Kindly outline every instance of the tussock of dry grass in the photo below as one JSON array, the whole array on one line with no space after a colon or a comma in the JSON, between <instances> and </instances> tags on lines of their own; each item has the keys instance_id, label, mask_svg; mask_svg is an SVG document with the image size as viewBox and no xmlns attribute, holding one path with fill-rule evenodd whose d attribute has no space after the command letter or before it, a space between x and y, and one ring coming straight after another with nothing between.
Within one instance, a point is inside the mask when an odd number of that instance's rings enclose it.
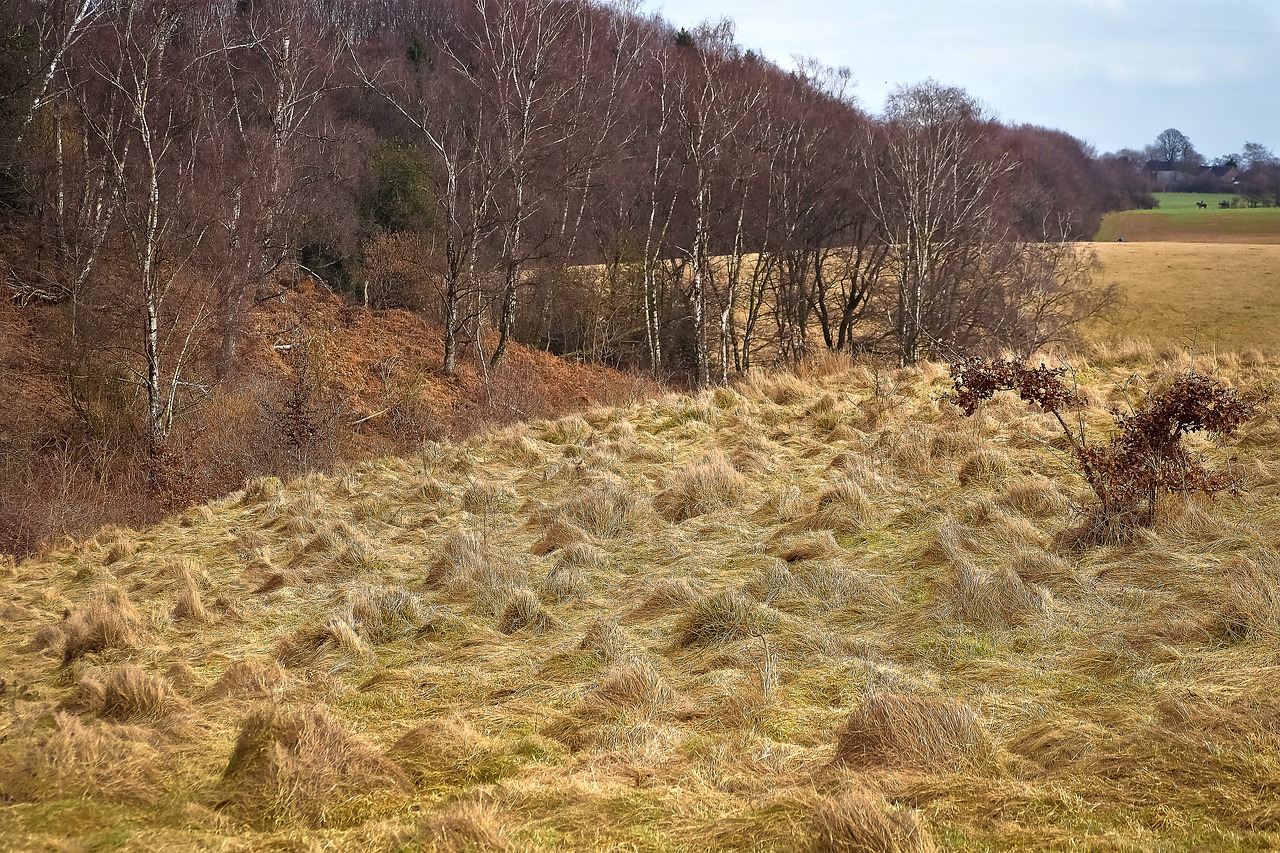
<instances>
[{"instance_id":1,"label":"tussock of dry grass","mask_svg":"<svg viewBox=\"0 0 1280 853\"><path fill-rule=\"evenodd\" d=\"M675 642L681 646L687 646L734 642L772 631L777 624L777 614L735 590L726 590L694 602L675 626Z\"/></svg>"},{"instance_id":2,"label":"tussock of dry grass","mask_svg":"<svg viewBox=\"0 0 1280 853\"><path fill-rule=\"evenodd\" d=\"M231 663L206 693L203 698L211 701L227 698L242 699L253 699L266 698L286 683L286 673L276 661L268 659L248 658Z\"/></svg>"},{"instance_id":3,"label":"tussock of dry grass","mask_svg":"<svg viewBox=\"0 0 1280 853\"><path fill-rule=\"evenodd\" d=\"M554 568L566 570L592 570L601 568L607 563L607 557L604 550L589 543L576 543L559 550L554 557Z\"/></svg>"},{"instance_id":4,"label":"tussock of dry grass","mask_svg":"<svg viewBox=\"0 0 1280 853\"><path fill-rule=\"evenodd\" d=\"M763 397L779 405L792 405L806 399L809 393L809 388L799 377L787 374L772 376L754 371L740 388L745 397L758 399Z\"/></svg>"},{"instance_id":5,"label":"tussock of dry grass","mask_svg":"<svg viewBox=\"0 0 1280 853\"><path fill-rule=\"evenodd\" d=\"M668 613L696 602L700 597L700 593L687 578L667 578L659 581L632 614L636 618L645 618Z\"/></svg>"},{"instance_id":6,"label":"tussock of dry grass","mask_svg":"<svg viewBox=\"0 0 1280 853\"><path fill-rule=\"evenodd\" d=\"M549 604L561 604L583 595L588 588L586 573L578 563L561 561L552 567L537 588L537 593L540 599Z\"/></svg>"},{"instance_id":7,"label":"tussock of dry grass","mask_svg":"<svg viewBox=\"0 0 1280 853\"><path fill-rule=\"evenodd\" d=\"M438 556L424 579L424 584L430 589L437 589L459 576L479 570L493 557L491 550L485 545L481 536L471 531L452 531L444 540Z\"/></svg>"},{"instance_id":8,"label":"tussock of dry grass","mask_svg":"<svg viewBox=\"0 0 1280 853\"><path fill-rule=\"evenodd\" d=\"M1053 606L1051 594L1044 588L1026 584L1012 567L984 569L961 560L954 565L943 596L942 608L943 618L988 628L1007 628L1025 625L1033 620L1048 616Z\"/></svg>"},{"instance_id":9,"label":"tussock of dry grass","mask_svg":"<svg viewBox=\"0 0 1280 853\"><path fill-rule=\"evenodd\" d=\"M508 511L514 503L514 494L508 489L488 483L473 483L461 494L461 506L464 511L478 515L502 513Z\"/></svg>"},{"instance_id":10,"label":"tussock of dry grass","mask_svg":"<svg viewBox=\"0 0 1280 853\"><path fill-rule=\"evenodd\" d=\"M997 499L998 504L1028 517L1038 518L1063 514L1070 506L1069 500L1061 492L1054 482L1043 476L1032 476L1018 479L1010 483L1000 493Z\"/></svg>"},{"instance_id":11,"label":"tussock of dry grass","mask_svg":"<svg viewBox=\"0 0 1280 853\"><path fill-rule=\"evenodd\" d=\"M778 557L788 563L803 561L828 559L843 553L831 532L826 529L816 534L789 538L781 543L778 550Z\"/></svg>"},{"instance_id":12,"label":"tussock of dry grass","mask_svg":"<svg viewBox=\"0 0 1280 853\"><path fill-rule=\"evenodd\" d=\"M504 634L513 634L519 631L523 631L533 634L543 633L554 627L556 623L554 618L533 593L528 590L518 590L503 610L498 620L497 629Z\"/></svg>"},{"instance_id":13,"label":"tussock of dry grass","mask_svg":"<svg viewBox=\"0 0 1280 853\"><path fill-rule=\"evenodd\" d=\"M724 456L717 451L710 454L689 468L677 472L673 477L671 485L656 497L655 506L670 521L678 523L703 514L739 504L744 499L746 482L742 474L735 470Z\"/></svg>"},{"instance_id":14,"label":"tussock of dry grass","mask_svg":"<svg viewBox=\"0 0 1280 853\"><path fill-rule=\"evenodd\" d=\"M873 690L853 712L838 733L835 756L835 762L856 769L912 767L939 773L960 771L993 757L994 748L986 731L973 709L963 703L943 697Z\"/></svg>"},{"instance_id":15,"label":"tussock of dry grass","mask_svg":"<svg viewBox=\"0 0 1280 853\"><path fill-rule=\"evenodd\" d=\"M534 555L543 556L554 551L578 544L589 544L590 538L586 531L562 518L555 517L544 527L542 537L532 546L531 551Z\"/></svg>"},{"instance_id":16,"label":"tussock of dry grass","mask_svg":"<svg viewBox=\"0 0 1280 853\"><path fill-rule=\"evenodd\" d=\"M388 750L387 756L419 785L434 786L449 783L473 783L494 778L504 772L504 759L499 748L464 719L448 718L428 721L403 734Z\"/></svg>"},{"instance_id":17,"label":"tussock of dry grass","mask_svg":"<svg viewBox=\"0 0 1280 853\"><path fill-rule=\"evenodd\" d=\"M395 765L363 741L349 732L324 706L286 710L271 706L257 709L244 720L233 751L221 778L219 807L230 809L250 823L268 826L288 824L316 827L355 817L358 801L373 794L403 793L407 788L407 779Z\"/></svg>"},{"instance_id":18,"label":"tussock of dry grass","mask_svg":"<svg viewBox=\"0 0 1280 853\"><path fill-rule=\"evenodd\" d=\"M1010 554L1008 566L1024 583L1042 586L1056 591L1069 590L1074 587L1079 587L1085 582L1077 570L1066 560L1059 556L1037 548L1017 547Z\"/></svg>"},{"instance_id":19,"label":"tussock of dry grass","mask_svg":"<svg viewBox=\"0 0 1280 853\"><path fill-rule=\"evenodd\" d=\"M800 607L787 609L812 614L826 613L843 608L885 611L899 606L902 602L896 591L882 582L868 577L863 573L834 562L797 564L793 566L794 590L801 599Z\"/></svg>"},{"instance_id":20,"label":"tussock of dry grass","mask_svg":"<svg viewBox=\"0 0 1280 853\"><path fill-rule=\"evenodd\" d=\"M1113 737L1103 726L1085 720L1056 716L1051 719L1038 722L1017 733L1006 745L1011 752L1034 761L1047 770L1061 772L1066 771L1098 749L1099 745L1109 742Z\"/></svg>"},{"instance_id":21,"label":"tussock of dry grass","mask_svg":"<svg viewBox=\"0 0 1280 853\"><path fill-rule=\"evenodd\" d=\"M637 647L636 641L628 632L612 620L598 620L591 623L577 648L591 653L601 661L607 663L613 661Z\"/></svg>"},{"instance_id":22,"label":"tussock of dry grass","mask_svg":"<svg viewBox=\"0 0 1280 853\"><path fill-rule=\"evenodd\" d=\"M7 759L0 763L0 795L8 802L27 803L66 798L94 797L112 801L143 803L151 802L162 789L161 755L155 734L146 729L106 722L86 723L71 715L59 713L55 716L52 728L17 751L9 750Z\"/></svg>"},{"instance_id":23,"label":"tussock of dry grass","mask_svg":"<svg viewBox=\"0 0 1280 853\"><path fill-rule=\"evenodd\" d=\"M828 484L819 491L810 508L793 525L798 529L859 530L874 522L879 517L879 509L866 493L861 484L853 477L843 477Z\"/></svg>"},{"instance_id":24,"label":"tussock of dry grass","mask_svg":"<svg viewBox=\"0 0 1280 853\"><path fill-rule=\"evenodd\" d=\"M119 722L140 722L157 721L179 708L181 703L166 679L146 672L134 664L126 664L115 670L106 683L103 691L101 713L103 717Z\"/></svg>"},{"instance_id":25,"label":"tussock of dry grass","mask_svg":"<svg viewBox=\"0 0 1280 853\"><path fill-rule=\"evenodd\" d=\"M468 853L472 851L491 851L495 853L505 853L512 848L502 825L490 809L478 803L457 803L439 813L426 817L408 840L411 849L423 848L444 853Z\"/></svg>"},{"instance_id":26,"label":"tussock of dry grass","mask_svg":"<svg viewBox=\"0 0 1280 853\"><path fill-rule=\"evenodd\" d=\"M1235 641L1256 640L1275 642L1280 636L1280 560L1274 552L1262 559L1230 558L1221 568L1221 583L1217 589L1216 616L1226 637Z\"/></svg>"},{"instance_id":27,"label":"tussock of dry grass","mask_svg":"<svg viewBox=\"0 0 1280 853\"><path fill-rule=\"evenodd\" d=\"M607 481L599 485L585 488L577 495L558 505L554 510L557 515L595 536L607 539L622 535L644 521L647 516L648 501L647 496L630 491L622 484Z\"/></svg>"},{"instance_id":28,"label":"tussock of dry grass","mask_svg":"<svg viewBox=\"0 0 1280 853\"><path fill-rule=\"evenodd\" d=\"M582 417L574 415L551 422L539 422L535 427L542 426L541 435L542 440L554 445L568 445L584 443L592 437L594 431L591 425Z\"/></svg>"},{"instance_id":29,"label":"tussock of dry grass","mask_svg":"<svg viewBox=\"0 0 1280 853\"><path fill-rule=\"evenodd\" d=\"M391 588L379 585L359 584L344 593L349 615L349 622L361 637L375 644L385 644L407 636L416 631L426 619L426 608L418 595L402 588Z\"/></svg>"},{"instance_id":30,"label":"tussock of dry grass","mask_svg":"<svg viewBox=\"0 0 1280 853\"><path fill-rule=\"evenodd\" d=\"M666 681L648 662L641 659L631 659L624 661L612 668L599 684L588 696L586 702L589 708L601 709L607 714L612 714L622 709L645 709L652 711L669 707L675 695Z\"/></svg>"},{"instance_id":31,"label":"tussock of dry grass","mask_svg":"<svg viewBox=\"0 0 1280 853\"><path fill-rule=\"evenodd\" d=\"M770 521L793 522L799 517L804 508L804 496L798 487L787 485L769 494L756 512L756 517Z\"/></svg>"},{"instance_id":32,"label":"tussock of dry grass","mask_svg":"<svg viewBox=\"0 0 1280 853\"><path fill-rule=\"evenodd\" d=\"M87 654L96 653L111 649L127 649L141 642L145 634L141 615L120 587L112 586L106 588L85 605L72 611L63 624L63 661L69 663Z\"/></svg>"},{"instance_id":33,"label":"tussock of dry grass","mask_svg":"<svg viewBox=\"0 0 1280 853\"><path fill-rule=\"evenodd\" d=\"M183 583L175 597L172 615L175 621L184 622L202 623L210 621L211 616L204 604L197 586L193 580Z\"/></svg>"},{"instance_id":34,"label":"tussock of dry grass","mask_svg":"<svg viewBox=\"0 0 1280 853\"><path fill-rule=\"evenodd\" d=\"M290 667L303 667L319 665L336 657L343 660L356 661L373 659L374 654L371 648L346 619L339 616L331 616L325 620L304 625L282 637L276 645L275 656L283 664Z\"/></svg>"},{"instance_id":35,"label":"tussock of dry grass","mask_svg":"<svg viewBox=\"0 0 1280 853\"><path fill-rule=\"evenodd\" d=\"M964 458L960 465L957 476L960 486L968 486L976 484L988 485L997 482L1009 472L1008 456L990 448L980 448Z\"/></svg>"},{"instance_id":36,"label":"tussock of dry grass","mask_svg":"<svg viewBox=\"0 0 1280 853\"><path fill-rule=\"evenodd\" d=\"M744 589L762 603L771 604L791 594L797 587L796 577L785 562L771 561L762 567L758 575L750 580Z\"/></svg>"},{"instance_id":37,"label":"tussock of dry grass","mask_svg":"<svg viewBox=\"0 0 1280 853\"><path fill-rule=\"evenodd\" d=\"M262 503L276 499L283 490L283 482L277 477L268 476L254 479L245 484L241 500L245 503Z\"/></svg>"},{"instance_id":38,"label":"tussock of dry grass","mask_svg":"<svg viewBox=\"0 0 1280 853\"><path fill-rule=\"evenodd\" d=\"M932 838L914 813L891 807L882 796L865 791L854 790L824 803L814 813L812 848L815 853L932 853L936 848Z\"/></svg>"}]
</instances>

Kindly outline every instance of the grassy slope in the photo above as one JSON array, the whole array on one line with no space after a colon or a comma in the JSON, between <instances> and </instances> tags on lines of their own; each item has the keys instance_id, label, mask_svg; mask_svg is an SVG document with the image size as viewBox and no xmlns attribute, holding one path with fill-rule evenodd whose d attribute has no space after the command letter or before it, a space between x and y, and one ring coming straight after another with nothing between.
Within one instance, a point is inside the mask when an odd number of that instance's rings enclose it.
<instances>
[{"instance_id":1,"label":"grassy slope","mask_svg":"<svg viewBox=\"0 0 1280 853\"><path fill-rule=\"evenodd\" d=\"M1217 207L1219 200L1235 198L1230 195L1183 193L1157 193L1158 209L1125 211L1111 214L1104 219L1096 239L1100 242L1112 242L1122 237L1126 243L1156 241L1196 243L1200 242L1219 243L1280 244L1280 208L1246 208L1222 210ZM1207 209L1196 208L1196 201L1205 201Z\"/></svg>"},{"instance_id":2,"label":"grassy slope","mask_svg":"<svg viewBox=\"0 0 1280 853\"><path fill-rule=\"evenodd\" d=\"M938 397L948 384L940 367L884 372L832 366L805 377L757 378L743 386L551 421L285 484L269 479L141 533L113 529L10 570L0 588L0 660L9 706L0 731L0 847L45 850L70 838L91 849L734 849L933 849L1096 849L1119 850L1270 849L1280 843L1280 700L1273 689L1280 671L1280 425L1269 409L1233 448L1253 486L1246 494L1181 509L1130 545L1074 550L1058 538L1088 495L1049 446L1054 429L1015 401L994 401L982 417L964 421ZM1223 375L1246 386L1275 382L1276 370L1259 359L1224 359ZM1097 364L1081 370L1098 406L1120 400ZM1137 351L1106 357L1122 377Z\"/></svg>"},{"instance_id":3,"label":"grassy slope","mask_svg":"<svg viewBox=\"0 0 1280 853\"><path fill-rule=\"evenodd\" d=\"M1101 265L1100 277L1118 285L1128 302L1115 318L1095 331L1104 336L1132 336L1193 346L1200 351L1280 346L1280 245L1256 245L1158 242L1146 243L1095 243Z\"/></svg>"}]
</instances>

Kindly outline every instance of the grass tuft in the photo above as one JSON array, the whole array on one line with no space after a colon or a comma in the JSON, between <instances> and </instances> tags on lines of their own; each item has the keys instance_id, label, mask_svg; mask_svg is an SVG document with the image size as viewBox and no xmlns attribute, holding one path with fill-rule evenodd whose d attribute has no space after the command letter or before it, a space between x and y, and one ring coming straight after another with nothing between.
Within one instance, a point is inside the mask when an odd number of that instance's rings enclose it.
<instances>
[{"instance_id":1,"label":"grass tuft","mask_svg":"<svg viewBox=\"0 0 1280 853\"><path fill-rule=\"evenodd\" d=\"M64 623L63 661L68 664L87 654L96 653L111 649L127 649L139 644L144 636L141 614L118 586L108 586L86 605L72 611Z\"/></svg>"},{"instance_id":2,"label":"grass tuft","mask_svg":"<svg viewBox=\"0 0 1280 853\"><path fill-rule=\"evenodd\" d=\"M857 531L875 523L881 511L867 494L856 478L845 476L828 484L820 490L808 509L793 525L795 529Z\"/></svg>"},{"instance_id":3,"label":"grass tuft","mask_svg":"<svg viewBox=\"0 0 1280 853\"><path fill-rule=\"evenodd\" d=\"M636 647L635 639L613 620L596 620L589 626L578 647L580 650L589 651L601 662L608 663L616 660Z\"/></svg>"},{"instance_id":4,"label":"grass tuft","mask_svg":"<svg viewBox=\"0 0 1280 853\"><path fill-rule=\"evenodd\" d=\"M211 617L201 598L199 590L193 579L183 582L176 596L172 612L173 620L181 622L205 623L210 621Z\"/></svg>"},{"instance_id":5,"label":"grass tuft","mask_svg":"<svg viewBox=\"0 0 1280 853\"><path fill-rule=\"evenodd\" d=\"M59 799L91 797L129 803L148 803L153 801L162 789L162 766L154 734L148 730L101 721L86 723L69 714L57 713L51 730L0 764L0 798L10 803L37 802Z\"/></svg>"},{"instance_id":6,"label":"grass tuft","mask_svg":"<svg viewBox=\"0 0 1280 853\"><path fill-rule=\"evenodd\" d=\"M958 701L944 697L872 689L838 732L835 762L859 770L905 767L937 773L958 772L991 758L993 746L985 729L972 709Z\"/></svg>"},{"instance_id":7,"label":"grass tuft","mask_svg":"<svg viewBox=\"0 0 1280 853\"><path fill-rule=\"evenodd\" d=\"M513 748L505 748L500 740L481 734L471 723L459 716L428 720L405 733L388 749L388 756L421 788L436 789L442 786L465 786L493 784L511 775L519 769L522 756L519 743Z\"/></svg>"},{"instance_id":8,"label":"grass tuft","mask_svg":"<svg viewBox=\"0 0 1280 853\"><path fill-rule=\"evenodd\" d=\"M555 627L555 619L530 590L518 590L499 616L497 627L501 633L509 635L522 630L534 634L543 633Z\"/></svg>"},{"instance_id":9,"label":"grass tuft","mask_svg":"<svg viewBox=\"0 0 1280 853\"><path fill-rule=\"evenodd\" d=\"M286 682L286 672L275 660L256 658L247 658L231 663L219 678L201 698L211 701L229 698L236 699L249 699L268 698Z\"/></svg>"},{"instance_id":10,"label":"grass tuft","mask_svg":"<svg viewBox=\"0 0 1280 853\"><path fill-rule=\"evenodd\" d=\"M656 508L670 521L679 523L695 517L741 503L745 495L746 482L742 474L735 470L721 452L713 451L696 464L675 474L669 487L658 495L655 501Z\"/></svg>"},{"instance_id":11,"label":"grass tuft","mask_svg":"<svg viewBox=\"0 0 1280 853\"><path fill-rule=\"evenodd\" d=\"M646 660L634 658L624 661L613 667L588 696L587 703L593 707L605 709L661 709L670 705L675 694L662 676Z\"/></svg>"},{"instance_id":12,"label":"grass tuft","mask_svg":"<svg viewBox=\"0 0 1280 853\"><path fill-rule=\"evenodd\" d=\"M778 621L776 613L762 606L737 590L725 590L697 601L677 623L674 630L676 645L684 647L698 645L735 642L770 632L775 629Z\"/></svg>"},{"instance_id":13,"label":"grass tuft","mask_svg":"<svg viewBox=\"0 0 1280 853\"><path fill-rule=\"evenodd\" d=\"M1069 508L1070 502L1053 481L1043 476L1032 476L1017 479L1007 485L997 498L997 504L1031 518L1042 518L1061 515Z\"/></svg>"},{"instance_id":14,"label":"grass tuft","mask_svg":"<svg viewBox=\"0 0 1280 853\"><path fill-rule=\"evenodd\" d=\"M655 584L650 592L632 615L642 619L664 614L676 609L682 609L700 599L700 594L686 577L663 578Z\"/></svg>"},{"instance_id":15,"label":"grass tuft","mask_svg":"<svg viewBox=\"0 0 1280 853\"><path fill-rule=\"evenodd\" d=\"M532 546L531 551L534 555L541 556L578 544L589 543L589 536L583 529L560 517L555 517L543 529L543 536Z\"/></svg>"},{"instance_id":16,"label":"grass tuft","mask_svg":"<svg viewBox=\"0 0 1280 853\"><path fill-rule=\"evenodd\" d=\"M892 807L881 795L861 790L852 790L822 804L814 813L812 832L812 853L932 853L936 848L932 838L915 813Z\"/></svg>"},{"instance_id":17,"label":"grass tuft","mask_svg":"<svg viewBox=\"0 0 1280 853\"><path fill-rule=\"evenodd\" d=\"M575 598L581 597L588 589L586 574L580 566L570 563L557 562L548 572L545 578L537 587L537 594L540 599L548 604L562 604Z\"/></svg>"},{"instance_id":18,"label":"grass tuft","mask_svg":"<svg viewBox=\"0 0 1280 853\"><path fill-rule=\"evenodd\" d=\"M649 515L647 495L630 490L618 483L606 481L600 485L588 488L558 506L556 512L570 522L596 536L607 539L619 536L632 530Z\"/></svg>"},{"instance_id":19,"label":"grass tuft","mask_svg":"<svg viewBox=\"0 0 1280 853\"><path fill-rule=\"evenodd\" d=\"M407 849L423 849L445 853L471 853L475 851L491 851L495 853L504 853L513 849L498 817L491 808L476 802L461 802L450 805L440 812L430 814L423 819L409 841Z\"/></svg>"},{"instance_id":20,"label":"grass tuft","mask_svg":"<svg viewBox=\"0 0 1280 853\"><path fill-rule=\"evenodd\" d=\"M417 630L425 620L426 610L420 598L408 590L369 584L360 584L345 592L350 623L360 636L375 644L386 644L407 636Z\"/></svg>"},{"instance_id":21,"label":"grass tuft","mask_svg":"<svg viewBox=\"0 0 1280 853\"><path fill-rule=\"evenodd\" d=\"M102 717L119 722L139 722L158 721L176 709L181 701L175 696L169 683L161 677L148 673L135 664L125 664L115 670L106 683L102 701Z\"/></svg>"},{"instance_id":22,"label":"grass tuft","mask_svg":"<svg viewBox=\"0 0 1280 853\"><path fill-rule=\"evenodd\" d=\"M319 664L321 659L334 654L345 660L369 660L375 657L374 652L346 619L332 614L327 619L306 624L281 637L276 646L275 656L283 664L290 667L304 667Z\"/></svg>"},{"instance_id":23,"label":"grass tuft","mask_svg":"<svg viewBox=\"0 0 1280 853\"><path fill-rule=\"evenodd\" d=\"M219 806L231 810L250 823L263 826L296 825L318 827L355 821L358 810L357 801L373 794L403 793L409 786L403 772L371 746L347 730L322 704L308 708L287 709L269 705L254 710L243 722L233 751L221 777Z\"/></svg>"},{"instance_id":24,"label":"grass tuft","mask_svg":"<svg viewBox=\"0 0 1280 853\"><path fill-rule=\"evenodd\" d=\"M967 624L987 628L1007 628L1021 626L1048 615L1053 607L1052 597L1046 589L1026 584L1012 566L1005 566L990 570L977 567L962 559L953 564L948 589L943 601L942 616Z\"/></svg>"},{"instance_id":25,"label":"grass tuft","mask_svg":"<svg viewBox=\"0 0 1280 853\"><path fill-rule=\"evenodd\" d=\"M1004 454L991 448L980 448L964 458L960 465L957 475L960 486L983 485L990 485L998 482L1010 471L1008 457Z\"/></svg>"},{"instance_id":26,"label":"grass tuft","mask_svg":"<svg viewBox=\"0 0 1280 853\"><path fill-rule=\"evenodd\" d=\"M779 547L778 557L787 563L829 559L841 554L842 550L829 530L823 530L815 534L795 537L783 541Z\"/></svg>"}]
</instances>

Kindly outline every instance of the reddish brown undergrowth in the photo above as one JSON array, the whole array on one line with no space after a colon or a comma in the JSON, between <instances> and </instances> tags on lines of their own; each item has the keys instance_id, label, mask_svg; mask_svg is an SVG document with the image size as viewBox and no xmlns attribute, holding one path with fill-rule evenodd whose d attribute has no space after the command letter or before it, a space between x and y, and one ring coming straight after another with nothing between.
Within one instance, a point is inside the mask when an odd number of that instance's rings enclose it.
<instances>
[{"instance_id":1,"label":"reddish brown undergrowth","mask_svg":"<svg viewBox=\"0 0 1280 853\"><path fill-rule=\"evenodd\" d=\"M141 418L146 397L127 381L127 366L100 357L92 366L107 373L87 382L84 362L68 363L57 309L0 304L0 392L6 415L0 424L0 553L30 554L47 541L87 532L109 523L136 526L235 489L252 476L293 474L386 454L409 454L425 440L458 439L493 426L566 413L597 403L621 403L653 391L646 381L600 367L570 363L538 350L513 345L499 370L481 370L476 358L463 359L457 376L442 376L440 335L429 319L406 311L368 311L316 286L306 284L260 306L251 317L251 333L236 371L212 387L176 420L165 452L157 459L147 458Z\"/></svg>"}]
</instances>

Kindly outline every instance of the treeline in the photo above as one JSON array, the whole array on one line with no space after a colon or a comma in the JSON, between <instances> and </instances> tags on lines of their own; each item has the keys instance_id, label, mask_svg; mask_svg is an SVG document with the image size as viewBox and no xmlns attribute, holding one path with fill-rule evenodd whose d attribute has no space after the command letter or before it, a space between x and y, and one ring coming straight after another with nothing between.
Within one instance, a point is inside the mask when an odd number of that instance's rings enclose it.
<instances>
[{"instance_id":1,"label":"treeline","mask_svg":"<svg viewBox=\"0 0 1280 853\"><path fill-rule=\"evenodd\" d=\"M1093 236L1104 211L1134 204L1143 194L1135 175L1060 131L998 124L964 91L930 82L900 89L876 118L857 105L849 72L806 63L789 72L736 45L729 22L685 31L627 5L561 0L275 0L11 0L0 14L3 74L0 184L9 294L19 302L57 305L70 384L108 368L143 391L147 447L161 453L176 417L239 369L250 306L311 274L372 308L406 307L438 318L446 374L468 357L500 370L509 340L531 342L555 352L704 383L820 349L890 354L905 364L941 347L1004 346L1026 351L1061 338L1108 297L1090 284L1088 260L1070 241Z\"/></svg>"}]
</instances>

